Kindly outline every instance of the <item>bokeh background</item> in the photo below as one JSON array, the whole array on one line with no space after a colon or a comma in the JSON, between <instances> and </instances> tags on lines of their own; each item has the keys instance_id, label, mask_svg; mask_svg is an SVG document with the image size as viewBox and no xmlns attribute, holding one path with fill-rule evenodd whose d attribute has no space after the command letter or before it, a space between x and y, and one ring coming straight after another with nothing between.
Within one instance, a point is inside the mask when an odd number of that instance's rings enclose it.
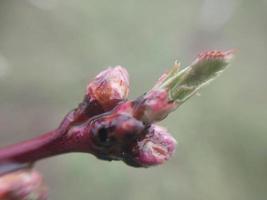
<instances>
[{"instance_id":1,"label":"bokeh background","mask_svg":"<svg viewBox=\"0 0 267 200\"><path fill-rule=\"evenodd\" d=\"M129 167L120 162L105 162L85 154L71 154L52 158L41 162L36 166L43 173L50 188L50 199L57 200L89 199L146 200L150 199L157 200L165 199L172 200L265 200L267 196L267 22L267 0L167 0L163 1L155 0L136 1L132 0L23 0L0 0L0 145L3 146L32 137L56 127L67 112L78 104L84 95L86 83L100 71L108 66L122 65L127 68L131 76L131 98L136 97L151 87L157 78L178 59L186 67L201 50L237 48L238 53L231 67L219 78L201 91L201 95L193 98L163 122L179 141L179 146L173 158L164 165L148 169L137 169Z\"/></svg>"}]
</instances>

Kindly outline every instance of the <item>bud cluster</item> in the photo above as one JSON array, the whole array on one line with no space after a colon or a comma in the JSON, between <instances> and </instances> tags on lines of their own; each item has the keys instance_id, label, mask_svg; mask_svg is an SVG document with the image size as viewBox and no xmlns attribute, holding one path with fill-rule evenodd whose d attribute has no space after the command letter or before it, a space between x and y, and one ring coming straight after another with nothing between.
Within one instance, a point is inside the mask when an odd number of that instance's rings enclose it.
<instances>
[{"instance_id":1,"label":"bud cluster","mask_svg":"<svg viewBox=\"0 0 267 200\"><path fill-rule=\"evenodd\" d=\"M169 113L173 111L195 93L208 82L215 78L226 66L233 56L233 51L210 51L199 55L195 61L189 66L181 70L180 64L176 63L170 71L162 75L159 80L152 89L142 96L132 101L121 101L127 97L129 84L127 70L121 67L109 68L105 71L99 74L94 81L89 84L87 88L87 94L99 101L102 106L110 108L110 99L120 99L116 105L113 104L111 111L98 115L85 122L90 129L92 137L92 147L91 152L99 158L107 160L121 160L130 165L138 167L147 167L160 164L169 159L175 150L176 141L165 129L154 124L155 122L163 120Z\"/></svg>"},{"instance_id":2,"label":"bud cluster","mask_svg":"<svg viewBox=\"0 0 267 200\"><path fill-rule=\"evenodd\" d=\"M110 67L99 74L88 84L83 102L79 104L77 108L68 113L60 125L57 129L34 139L11 146L0 150L0 168L2 163L16 163L21 164L32 163L38 160L63 153L76 152L85 152L90 153L103 160L121 160L130 166L139 167L148 167L161 164L168 160L174 154L177 142L171 134L164 128L155 124L155 123L164 119L173 111L193 95L201 88L220 74L226 67L233 56L233 50L223 52L221 51L212 51L203 53L198 56L193 63L184 69L180 69L180 64L176 63L172 69L168 72L163 74L153 88L146 93L135 100L129 101L127 99L129 92L129 76L127 70L120 66ZM43 184L42 178L38 172L26 168L1 176L0 174L0 200L22 199L25 200L46 200L46 190Z\"/></svg>"}]
</instances>

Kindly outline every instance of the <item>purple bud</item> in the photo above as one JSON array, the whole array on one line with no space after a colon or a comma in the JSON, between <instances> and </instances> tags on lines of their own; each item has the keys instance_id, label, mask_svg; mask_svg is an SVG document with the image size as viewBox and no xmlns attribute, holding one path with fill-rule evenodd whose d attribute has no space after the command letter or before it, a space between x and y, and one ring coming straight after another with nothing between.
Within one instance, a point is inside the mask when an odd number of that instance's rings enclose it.
<instances>
[{"instance_id":1,"label":"purple bud","mask_svg":"<svg viewBox=\"0 0 267 200\"><path fill-rule=\"evenodd\" d=\"M115 102L115 104L119 101L127 98L128 97L129 89L129 77L128 73L126 69L120 66L113 67L115 68L110 67L107 69L98 74L94 80L88 84L87 89L87 95L96 100L104 107L111 107Z\"/></svg>"},{"instance_id":2,"label":"purple bud","mask_svg":"<svg viewBox=\"0 0 267 200\"><path fill-rule=\"evenodd\" d=\"M154 87L146 94L142 97L138 105L136 110L143 115L138 115L140 119L147 123L150 123L163 120L169 113L173 111L188 99L195 94L201 88L216 77L225 69L229 62L233 57L234 50L227 51L211 51L205 52L199 55L191 65L181 70L180 69L180 64L176 63L172 69L168 72L163 74L158 81Z\"/></svg>"},{"instance_id":3,"label":"purple bud","mask_svg":"<svg viewBox=\"0 0 267 200\"><path fill-rule=\"evenodd\" d=\"M175 139L168 133L166 129L157 125L151 125L151 126L147 131L143 138L141 138L131 147L124 160L126 163L132 166L139 167L146 167L158 165L163 163L169 159L173 154L175 151L176 145L177 143Z\"/></svg>"},{"instance_id":4,"label":"purple bud","mask_svg":"<svg viewBox=\"0 0 267 200\"><path fill-rule=\"evenodd\" d=\"M31 169L25 169L17 171L1 176L0 179L0 199L3 200L46 200L47 198L47 189L45 185L44 184L42 176L36 171Z\"/></svg>"},{"instance_id":5,"label":"purple bud","mask_svg":"<svg viewBox=\"0 0 267 200\"><path fill-rule=\"evenodd\" d=\"M150 122L159 121L163 120L170 112L175 110L177 106L176 103L169 100L168 94L167 90L159 89L157 90L152 90L147 93L144 97L144 113L142 119L143 120L146 122Z\"/></svg>"}]
</instances>

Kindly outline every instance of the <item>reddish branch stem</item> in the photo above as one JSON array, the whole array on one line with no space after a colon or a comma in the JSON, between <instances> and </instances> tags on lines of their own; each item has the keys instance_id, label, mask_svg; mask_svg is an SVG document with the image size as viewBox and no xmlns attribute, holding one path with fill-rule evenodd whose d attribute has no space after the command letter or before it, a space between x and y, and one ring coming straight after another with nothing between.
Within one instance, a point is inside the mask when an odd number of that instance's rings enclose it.
<instances>
[{"instance_id":1,"label":"reddish branch stem","mask_svg":"<svg viewBox=\"0 0 267 200\"><path fill-rule=\"evenodd\" d=\"M77 139L81 135L79 134L75 135L76 140L73 139L74 134L68 134L71 128L72 127L87 120L93 116L103 112L102 108L96 101L92 100L86 96L81 104L75 109L66 115L66 116L58 128L45 134L38 136L35 138L3 148L0 148L0 167L6 163L31 163L37 160L49 157L63 153L67 153L71 151L82 151L83 149L79 142L77 142ZM77 145L80 145L78 149Z\"/></svg>"},{"instance_id":2,"label":"reddish branch stem","mask_svg":"<svg viewBox=\"0 0 267 200\"><path fill-rule=\"evenodd\" d=\"M4 148L0 149L0 163L9 162L16 162L20 163L31 162L35 161L38 159L43 158L57 154L61 152L62 148L57 145L52 144L56 142L62 138L62 134L59 130L55 130L42 135L37 137L33 139L23 142Z\"/></svg>"}]
</instances>

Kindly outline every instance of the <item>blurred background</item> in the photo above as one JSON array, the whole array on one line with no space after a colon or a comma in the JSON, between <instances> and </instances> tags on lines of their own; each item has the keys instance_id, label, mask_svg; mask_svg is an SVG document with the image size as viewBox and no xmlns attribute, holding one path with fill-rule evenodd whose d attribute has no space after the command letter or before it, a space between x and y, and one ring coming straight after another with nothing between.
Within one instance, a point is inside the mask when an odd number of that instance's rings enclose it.
<instances>
[{"instance_id":1,"label":"blurred background","mask_svg":"<svg viewBox=\"0 0 267 200\"><path fill-rule=\"evenodd\" d=\"M115 0L111 1L87 0L66 1L62 0L0 0L0 145L3 146L32 137L57 127L63 116L82 100L87 82L108 66L122 65L127 68L131 76L131 98L138 96L151 87L160 74L173 65L176 58L186 67L202 50L238 48L238 52L235 60L222 76L201 91L201 95L193 98L168 117L163 123L179 142L176 154L165 165L147 169L137 169L129 167L121 162L104 162L86 154L71 154L48 159L39 163L37 167L43 173L50 188L50 199L57 200L90 199L145 200L149 199L158 200L164 199L173 200L265 200L267 196L267 26L267 0L177 0L153 1Z\"/></svg>"}]
</instances>

